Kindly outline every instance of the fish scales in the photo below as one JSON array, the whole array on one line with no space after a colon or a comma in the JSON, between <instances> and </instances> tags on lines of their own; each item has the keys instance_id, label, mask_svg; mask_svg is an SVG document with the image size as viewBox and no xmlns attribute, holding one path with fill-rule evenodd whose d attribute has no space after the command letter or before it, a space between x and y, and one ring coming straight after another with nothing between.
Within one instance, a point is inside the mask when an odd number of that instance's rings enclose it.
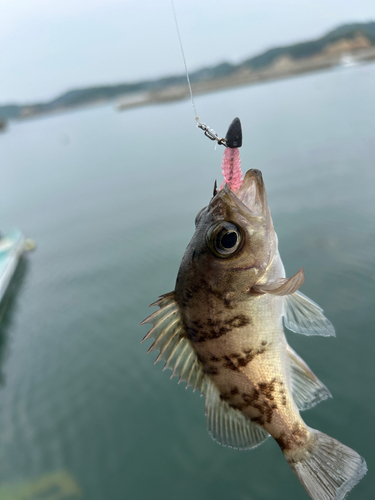
<instances>
[{"instance_id":1,"label":"fish scales","mask_svg":"<svg viewBox=\"0 0 375 500\"><path fill-rule=\"evenodd\" d=\"M199 283L197 288L194 274L192 286L184 281L180 301L180 287L175 288L177 302L183 302L184 290L189 289L196 290L196 299L191 298L189 305L181 307L182 319L187 333L193 342L205 372L220 391L220 397L230 405L246 414L250 420L264 427L276 440L288 435L288 443L293 443L296 428L308 438L310 433L299 414L291 394L290 376L286 350L286 341L282 323L283 301L281 297L266 295L251 296L246 289L245 300L234 291L221 296L207 281ZM278 251L261 281L265 282L274 276L285 277L285 272ZM301 444L298 437L297 446Z\"/></svg>"},{"instance_id":2,"label":"fish scales","mask_svg":"<svg viewBox=\"0 0 375 500\"><path fill-rule=\"evenodd\" d=\"M143 321L154 324L145 338L156 339L148 351L160 350L156 361L163 359L174 375L205 394L208 429L215 440L225 445L249 450L260 444L270 435L276 440L289 464L313 500L341 500L367 472L366 462L358 453L322 432L311 428L303 421L300 412L331 396L327 388L288 344L284 331L284 325L291 330L309 335L334 336L334 329L319 306L298 291L305 279L302 269L288 280L278 249L278 241L274 228L261 172L254 169L248 171L242 180L239 152L234 146L243 144L240 120L235 119L228 131L222 167L224 182L220 190L214 189L214 194L208 205L197 214L195 232L184 254L177 277L175 291L162 296L154 304L160 309Z\"/></svg>"}]
</instances>

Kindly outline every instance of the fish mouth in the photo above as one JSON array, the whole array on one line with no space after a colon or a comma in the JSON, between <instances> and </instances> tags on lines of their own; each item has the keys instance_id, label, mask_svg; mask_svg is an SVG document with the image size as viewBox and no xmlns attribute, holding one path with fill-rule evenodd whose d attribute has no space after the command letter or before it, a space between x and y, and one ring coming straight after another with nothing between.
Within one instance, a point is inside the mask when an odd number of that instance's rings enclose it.
<instances>
[{"instance_id":1,"label":"fish mouth","mask_svg":"<svg viewBox=\"0 0 375 500\"><path fill-rule=\"evenodd\" d=\"M268 209L265 187L261 171L256 169L252 169L247 171L240 187L236 190L232 190L228 184L225 184L221 192L235 198L250 211L252 215L259 215L266 216Z\"/></svg>"}]
</instances>

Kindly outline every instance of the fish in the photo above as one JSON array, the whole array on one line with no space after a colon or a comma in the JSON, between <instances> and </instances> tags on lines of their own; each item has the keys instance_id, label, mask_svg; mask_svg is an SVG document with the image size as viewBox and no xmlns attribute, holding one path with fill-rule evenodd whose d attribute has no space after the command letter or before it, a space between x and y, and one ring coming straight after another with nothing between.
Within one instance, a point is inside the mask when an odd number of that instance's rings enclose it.
<instances>
[{"instance_id":1,"label":"fish","mask_svg":"<svg viewBox=\"0 0 375 500\"><path fill-rule=\"evenodd\" d=\"M367 471L366 461L355 451L329 436L308 426L301 417L300 411L308 409L331 396L330 392L287 342L284 329L307 335L335 336L335 329L318 305L298 290L306 279L302 268L288 279L278 249L278 241L267 199L263 176L259 170L251 169L242 177L239 149L242 145L242 130L240 121L237 117L228 128L222 165L224 181L220 189L215 184L212 199L196 216L194 233L180 264L174 291L163 295L151 305L159 308L140 324L151 323L152 327L143 339L155 339L148 351L159 350L155 363L163 359L173 375L204 395L208 430L213 439L222 445L247 450L260 446L270 435L275 439L290 466L313 500L341 500L360 481Z\"/></svg>"}]
</instances>

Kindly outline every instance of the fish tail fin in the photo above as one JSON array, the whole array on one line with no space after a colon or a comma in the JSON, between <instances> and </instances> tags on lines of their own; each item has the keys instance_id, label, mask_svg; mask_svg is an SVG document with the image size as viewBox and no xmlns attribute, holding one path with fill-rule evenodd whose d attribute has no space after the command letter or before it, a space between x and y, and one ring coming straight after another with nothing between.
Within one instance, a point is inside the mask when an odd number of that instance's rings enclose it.
<instances>
[{"instance_id":1,"label":"fish tail fin","mask_svg":"<svg viewBox=\"0 0 375 500\"><path fill-rule=\"evenodd\" d=\"M294 452L286 451L284 453L292 469L313 500L340 500L344 499L346 495L363 477L367 471L366 461L356 452L333 438L317 430L311 429L312 437L310 443L304 451L300 450Z\"/></svg>"}]
</instances>

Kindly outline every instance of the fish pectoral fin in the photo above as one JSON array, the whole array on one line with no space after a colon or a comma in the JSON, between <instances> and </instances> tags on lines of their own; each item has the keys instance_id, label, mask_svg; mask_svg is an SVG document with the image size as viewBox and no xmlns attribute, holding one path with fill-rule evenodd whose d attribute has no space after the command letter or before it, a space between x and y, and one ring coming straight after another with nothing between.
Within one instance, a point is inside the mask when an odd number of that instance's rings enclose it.
<instances>
[{"instance_id":1,"label":"fish pectoral fin","mask_svg":"<svg viewBox=\"0 0 375 500\"><path fill-rule=\"evenodd\" d=\"M286 278L280 278L272 282L261 284L254 285L252 288L252 291L257 293L270 294L281 296L289 295L295 293L304 282L305 278L302 267L295 275L288 279Z\"/></svg>"},{"instance_id":2,"label":"fish pectoral fin","mask_svg":"<svg viewBox=\"0 0 375 500\"><path fill-rule=\"evenodd\" d=\"M213 439L222 445L240 449L250 449L258 446L269 437L269 433L257 424L250 421L240 410L233 408L225 401L220 396L220 394L214 383L208 380L206 388L206 413L208 430Z\"/></svg>"},{"instance_id":3,"label":"fish pectoral fin","mask_svg":"<svg viewBox=\"0 0 375 500\"><path fill-rule=\"evenodd\" d=\"M287 350L290 363L292 391L293 398L299 409L300 410L305 410L311 408L320 402L333 396L324 384L319 380L300 356L288 345Z\"/></svg>"},{"instance_id":4,"label":"fish pectoral fin","mask_svg":"<svg viewBox=\"0 0 375 500\"><path fill-rule=\"evenodd\" d=\"M294 332L309 335L335 336L335 331L333 326L328 319L324 316L323 311L317 304L300 292L297 292L291 295L288 295L285 299L284 324L286 328Z\"/></svg>"},{"instance_id":5,"label":"fish pectoral fin","mask_svg":"<svg viewBox=\"0 0 375 500\"><path fill-rule=\"evenodd\" d=\"M171 378L174 376L179 376L179 382L186 381L186 387L193 386L194 391L197 389L204 393L208 379L204 372L202 365L193 346L184 329L176 301L175 302L174 291L160 297L159 300L151 304L160 308L144 320L141 324L152 323L153 326L143 339L142 342L147 339L151 338L155 340L148 351L159 350L159 354L154 362L156 363L161 360L166 361L163 370L168 368L172 370Z\"/></svg>"}]
</instances>

